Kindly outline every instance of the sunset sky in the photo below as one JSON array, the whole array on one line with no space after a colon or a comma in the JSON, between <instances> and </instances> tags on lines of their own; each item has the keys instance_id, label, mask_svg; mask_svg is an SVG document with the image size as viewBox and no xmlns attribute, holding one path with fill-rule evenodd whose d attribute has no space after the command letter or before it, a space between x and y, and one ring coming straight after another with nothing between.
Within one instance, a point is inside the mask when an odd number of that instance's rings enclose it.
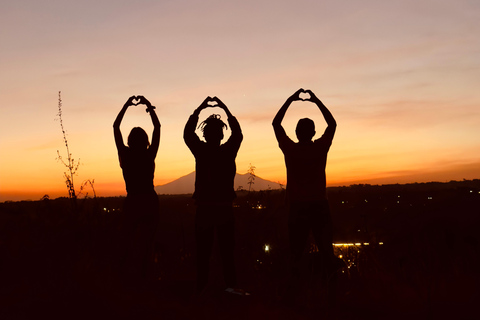
<instances>
[{"instance_id":1,"label":"sunset sky","mask_svg":"<svg viewBox=\"0 0 480 320\"><path fill-rule=\"evenodd\" d=\"M63 178L64 166L56 160L58 150L66 156L60 125L56 120L58 92L62 92L64 122L72 155L81 162L75 182L77 186L86 179L95 179L95 188L98 196L125 195L125 188L113 138L113 120L130 95L143 95L155 105L162 125L160 147L156 162L155 185L164 184L194 171L194 159L183 141L183 128L189 116L207 95L218 96L238 119L245 136L237 158L237 171L245 174L251 162L260 177L285 184L286 176L283 156L275 140L271 122L281 105L298 88L311 89L331 111L338 123L337 132L329 153L327 172L327 185L376 184L458 180L480 178L480 2L476 0L329 1L224 1L155 1L95 0L73 1L1 0L0 25L0 200L40 199L45 193L55 197L68 195ZM296 121L301 117L311 117L317 125L317 137L323 133L325 123L319 110L311 102L295 102L287 113L284 126L293 139ZM150 135L153 127L144 106L128 109L121 129L125 140L132 126L142 126ZM214 112L222 114L219 109L206 109L201 118Z\"/></svg>"}]
</instances>

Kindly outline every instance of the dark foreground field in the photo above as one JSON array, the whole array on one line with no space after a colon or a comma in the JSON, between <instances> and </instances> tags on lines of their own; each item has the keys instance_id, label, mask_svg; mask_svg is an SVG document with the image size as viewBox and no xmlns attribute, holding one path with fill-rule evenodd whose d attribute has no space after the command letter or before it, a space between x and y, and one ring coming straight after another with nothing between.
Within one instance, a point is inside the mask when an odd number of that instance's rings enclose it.
<instances>
[{"instance_id":1,"label":"dark foreground field","mask_svg":"<svg viewBox=\"0 0 480 320\"><path fill-rule=\"evenodd\" d=\"M305 253L303 278L292 296L287 294L288 264L287 214L283 204L283 191L240 193L236 203L236 253L237 271L241 287L253 294L247 298L224 294L220 264L214 250L209 287L201 297L195 296L195 246L193 236L194 206L189 196L160 196L161 220L155 245L155 257L151 281L146 285L127 284L119 275L118 262L122 249L118 244L119 224L123 198L98 198L78 201L78 211L74 212L68 199L5 203L0 204L0 319L312 319L478 319L479 311L477 306L480 296L480 182L476 180L455 183L378 186L363 185L328 189L335 229L335 242L348 244L335 246L335 253L344 260L345 266L338 271L334 301L328 302L330 282L318 273L320 265L313 246Z\"/></svg>"}]
</instances>

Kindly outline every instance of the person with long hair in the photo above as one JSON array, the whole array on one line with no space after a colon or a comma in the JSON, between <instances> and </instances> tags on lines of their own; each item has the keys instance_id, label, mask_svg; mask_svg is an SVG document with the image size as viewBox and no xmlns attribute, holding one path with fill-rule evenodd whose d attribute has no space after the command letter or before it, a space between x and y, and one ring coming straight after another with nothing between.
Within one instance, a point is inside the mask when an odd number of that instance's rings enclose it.
<instances>
[{"instance_id":1,"label":"person with long hair","mask_svg":"<svg viewBox=\"0 0 480 320\"><path fill-rule=\"evenodd\" d=\"M194 156L196 161L196 171L195 190L193 197L197 206L195 218L195 235L197 250L197 292L202 293L207 286L209 273L209 263L214 241L214 236L216 232L222 262L224 279L227 287L226 291L233 294L246 295L244 291L237 288L237 283L234 260L234 218L232 202L236 196L234 189L234 180L236 173L236 165L235 160L243 138L242 132L238 121L231 113L225 104L217 97L207 97L189 118L184 130L184 140ZM198 122L200 112L209 107L219 107L225 111L231 131L231 135L225 143L221 144L224 135L223 130L228 128L219 115L213 114L200 124L205 141L201 141L195 132ZM211 101L216 105L208 105Z\"/></svg>"},{"instance_id":2,"label":"person with long hair","mask_svg":"<svg viewBox=\"0 0 480 320\"><path fill-rule=\"evenodd\" d=\"M154 189L154 182L155 160L159 146L161 125L152 105L144 96L132 96L126 102L116 118L113 126L115 139L119 160L126 186L127 196L125 200L121 226L123 239L121 243L123 254L122 268L125 276L130 280L146 280L149 264L151 259L154 239L158 224L159 214L159 208L158 197ZM127 147L124 143L120 127L123 118L128 108L140 104L145 105L150 116L154 127L150 145L147 133L140 127L133 128L128 137Z\"/></svg>"}]
</instances>

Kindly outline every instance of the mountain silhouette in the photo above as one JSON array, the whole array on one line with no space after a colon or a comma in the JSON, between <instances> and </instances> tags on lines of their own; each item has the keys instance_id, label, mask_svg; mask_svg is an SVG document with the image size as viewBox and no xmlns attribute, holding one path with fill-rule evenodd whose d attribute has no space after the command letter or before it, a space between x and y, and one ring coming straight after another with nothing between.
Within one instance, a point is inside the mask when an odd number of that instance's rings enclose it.
<instances>
[{"instance_id":1,"label":"mountain silhouette","mask_svg":"<svg viewBox=\"0 0 480 320\"><path fill-rule=\"evenodd\" d=\"M195 176L195 172L192 172L189 174L181 177L169 183L159 186L155 186L155 191L159 194L193 194L194 190ZM278 183L263 179L257 176L255 176L254 184L252 184L251 189L253 191L257 191L273 189L280 189L281 187L279 183ZM245 190L249 189L248 179L251 174L241 174L237 173L235 177L234 185L234 189L237 190L241 187Z\"/></svg>"}]
</instances>

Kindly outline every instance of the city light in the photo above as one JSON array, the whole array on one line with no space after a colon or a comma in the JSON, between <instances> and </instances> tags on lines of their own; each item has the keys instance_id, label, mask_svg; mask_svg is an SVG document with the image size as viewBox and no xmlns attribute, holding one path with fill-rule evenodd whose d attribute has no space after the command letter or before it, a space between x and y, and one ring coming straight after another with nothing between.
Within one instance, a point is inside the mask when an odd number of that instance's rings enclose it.
<instances>
[{"instance_id":1,"label":"city light","mask_svg":"<svg viewBox=\"0 0 480 320\"><path fill-rule=\"evenodd\" d=\"M264 246L264 250L267 254L269 252L270 248L271 247L267 244L265 244Z\"/></svg>"},{"instance_id":2,"label":"city light","mask_svg":"<svg viewBox=\"0 0 480 320\"><path fill-rule=\"evenodd\" d=\"M362 246L362 245L366 246L371 244L368 242L364 242L366 243L332 243L333 246L337 247L341 247L341 246L345 247L356 246ZM382 242L377 243L380 245L381 245L385 244Z\"/></svg>"},{"instance_id":3,"label":"city light","mask_svg":"<svg viewBox=\"0 0 480 320\"><path fill-rule=\"evenodd\" d=\"M266 206L263 205L259 203L260 204L254 205L253 204L252 209L263 210L261 209L266 209Z\"/></svg>"}]
</instances>

